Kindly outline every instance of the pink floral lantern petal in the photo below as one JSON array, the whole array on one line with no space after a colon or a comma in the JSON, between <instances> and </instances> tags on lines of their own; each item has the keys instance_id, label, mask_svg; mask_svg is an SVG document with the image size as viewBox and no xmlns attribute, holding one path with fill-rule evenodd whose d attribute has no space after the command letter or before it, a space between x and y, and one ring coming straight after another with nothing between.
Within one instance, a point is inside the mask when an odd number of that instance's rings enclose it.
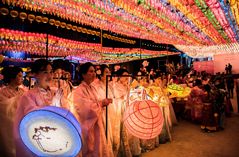
<instances>
[{"instance_id":1,"label":"pink floral lantern petal","mask_svg":"<svg viewBox=\"0 0 239 157\"><path fill-rule=\"evenodd\" d=\"M164 121L163 115L160 108L157 104L150 100L145 100L139 101L137 100L132 103L128 107L125 111L123 121L124 119L124 124L129 132L133 135L141 139L150 139L154 138L160 134L161 133Z\"/></svg>"}]
</instances>

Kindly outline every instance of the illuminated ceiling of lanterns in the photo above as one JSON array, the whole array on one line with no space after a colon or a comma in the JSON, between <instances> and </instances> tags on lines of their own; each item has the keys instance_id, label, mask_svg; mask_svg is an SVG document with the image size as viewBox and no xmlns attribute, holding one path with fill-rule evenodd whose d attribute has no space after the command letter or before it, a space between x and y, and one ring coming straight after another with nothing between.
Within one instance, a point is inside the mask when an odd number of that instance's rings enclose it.
<instances>
[{"instance_id":1,"label":"illuminated ceiling of lanterns","mask_svg":"<svg viewBox=\"0 0 239 157\"><path fill-rule=\"evenodd\" d=\"M18 0L2 0L3 3L10 6L17 7L33 12L44 13L40 16L35 16L31 14L18 14L24 19L41 21L57 27L65 28L70 30L94 35L100 37L100 29L116 33L126 37L138 38L146 40L151 40L156 43L170 44L175 46L179 50L186 53L190 56L195 57L205 57L223 53L239 53L239 0L101 0ZM87 43L80 45L75 41L70 41L52 36L49 40L58 39L62 42L58 42L58 46L50 43L49 51L53 55L59 55L63 53L72 53L72 55L84 58L89 57L93 59L97 57L96 61L104 62L104 60L114 62L118 62L145 57L146 58L172 54L171 52L155 51L135 48L131 49L123 48L119 49L107 48L101 47L100 43L91 45L85 49L82 49ZM130 44L134 44L134 40L125 38L121 38L107 34L103 36L108 39ZM61 20L48 19L43 15L50 15L56 17ZM91 26L92 30L79 27L77 24ZM68 44L61 44L66 41Z\"/></svg>"}]
</instances>

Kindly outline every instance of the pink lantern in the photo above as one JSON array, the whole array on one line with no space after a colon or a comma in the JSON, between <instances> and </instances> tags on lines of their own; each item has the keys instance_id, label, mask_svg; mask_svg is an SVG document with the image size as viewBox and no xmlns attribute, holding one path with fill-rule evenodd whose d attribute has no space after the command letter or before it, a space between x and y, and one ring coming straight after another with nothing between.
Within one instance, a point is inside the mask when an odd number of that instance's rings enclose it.
<instances>
[{"instance_id":1,"label":"pink lantern","mask_svg":"<svg viewBox=\"0 0 239 157\"><path fill-rule=\"evenodd\" d=\"M129 132L133 135L141 139L151 139L159 135L161 132L163 125L164 120L163 117L162 113L158 105L152 101L150 100L145 100L139 101L137 100L132 103L128 107L125 111L123 121L124 119L124 124Z\"/></svg>"}]
</instances>

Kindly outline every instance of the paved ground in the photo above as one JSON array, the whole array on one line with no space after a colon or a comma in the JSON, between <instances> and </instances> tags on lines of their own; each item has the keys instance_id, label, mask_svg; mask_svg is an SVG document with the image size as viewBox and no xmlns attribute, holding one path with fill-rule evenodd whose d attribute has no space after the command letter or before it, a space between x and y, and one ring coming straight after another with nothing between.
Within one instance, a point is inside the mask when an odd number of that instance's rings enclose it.
<instances>
[{"instance_id":1,"label":"paved ground","mask_svg":"<svg viewBox=\"0 0 239 157\"><path fill-rule=\"evenodd\" d=\"M239 114L233 114L231 118L226 118L225 130L219 132L211 133L205 133L200 130L200 126L186 121L180 121L178 125L174 127L172 135L173 139L171 143L162 144L157 148L150 152L142 154L142 157L239 157Z\"/></svg>"}]
</instances>

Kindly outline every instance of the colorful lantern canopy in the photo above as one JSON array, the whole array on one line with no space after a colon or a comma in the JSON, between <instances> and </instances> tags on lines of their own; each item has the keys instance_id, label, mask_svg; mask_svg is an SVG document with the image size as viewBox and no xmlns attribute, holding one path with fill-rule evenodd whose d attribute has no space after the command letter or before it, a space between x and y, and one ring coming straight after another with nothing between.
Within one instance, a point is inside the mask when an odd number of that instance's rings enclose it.
<instances>
[{"instance_id":1,"label":"colorful lantern canopy","mask_svg":"<svg viewBox=\"0 0 239 157\"><path fill-rule=\"evenodd\" d=\"M127 48L118 48L102 47L101 44L96 43L92 43L80 42L66 39L57 37L56 36L48 35L48 57L67 56L73 56L78 57L81 62L85 61L85 62L89 61L101 63L111 63L124 62L136 59L141 59L157 57L168 55L179 54L174 52L164 51L154 51L143 49L135 48L131 49ZM46 47L46 34L34 33L18 31L1 28L0 31L0 38L4 40L0 40L0 45L1 49L0 52L8 51L17 52L23 52L35 55L45 55Z\"/></svg>"},{"instance_id":2,"label":"colorful lantern canopy","mask_svg":"<svg viewBox=\"0 0 239 157\"><path fill-rule=\"evenodd\" d=\"M25 12L19 12L15 10L0 8L1 16L10 16L14 18L21 18L23 21L27 19L31 22L35 21L44 23L48 23L53 26L89 34L94 34L100 37L100 32L77 27L78 24L88 25L92 27L117 33L122 35L154 41L156 43L163 43L175 45L180 50L193 57L209 57L216 53L239 53L236 47L231 46L231 44L238 44L239 40L239 1L235 0L222 0L218 1L214 0L164 0L160 1L152 0L135 1L123 0L109 0L105 1L99 0L68 0L66 1L52 0L45 1L35 0L28 1L24 0L7 0L2 1L5 5L11 5L15 7L22 8L32 12L43 13L37 16L32 13L27 16ZM104 38L134 45L134 41L117 37L107 34ZM224 52L221 46L226 46L231 48L233 52L228 51ZM216 47L214 52L206 53L209 47ZM56 16L58 20L52 19L47 19L46 15ZM68 24L62 21L68 21L72 24ZM188 47L185 52L184 46ZM111 57L104 60L110 60Z\"/></svg>"},{"instance_id":3,"label":"colorful lantern canopy","mask_svg":"<svg viewBox=\"0 0 239 157\"><path fill-rule=\"evenodd\" d=\"M38 156L76 156L80 151L82 146L81 133L81 129L80 125L74 116L68 111L62 108L51 106L49 106L38 110L35 110L27 114L21 121L19 126L19 130L21 138L23 142L27 147L31 151Z\"/></svg>"},{"instance_id":4,"label":"colorful lantern canopy","mask_svg":"<svg viewBox=\"0 0 239 157\"><path fill-rule=\"evenodd\" d=\"M161 132L163 125L164 119L161 111L158 105L152 101L150 100L145 100L139 101L137 100L135 101L129 105L124 114L124 124L128 131L133 135L141 139L151 139L159 135Z\"/></svg>"}]
</instances>

